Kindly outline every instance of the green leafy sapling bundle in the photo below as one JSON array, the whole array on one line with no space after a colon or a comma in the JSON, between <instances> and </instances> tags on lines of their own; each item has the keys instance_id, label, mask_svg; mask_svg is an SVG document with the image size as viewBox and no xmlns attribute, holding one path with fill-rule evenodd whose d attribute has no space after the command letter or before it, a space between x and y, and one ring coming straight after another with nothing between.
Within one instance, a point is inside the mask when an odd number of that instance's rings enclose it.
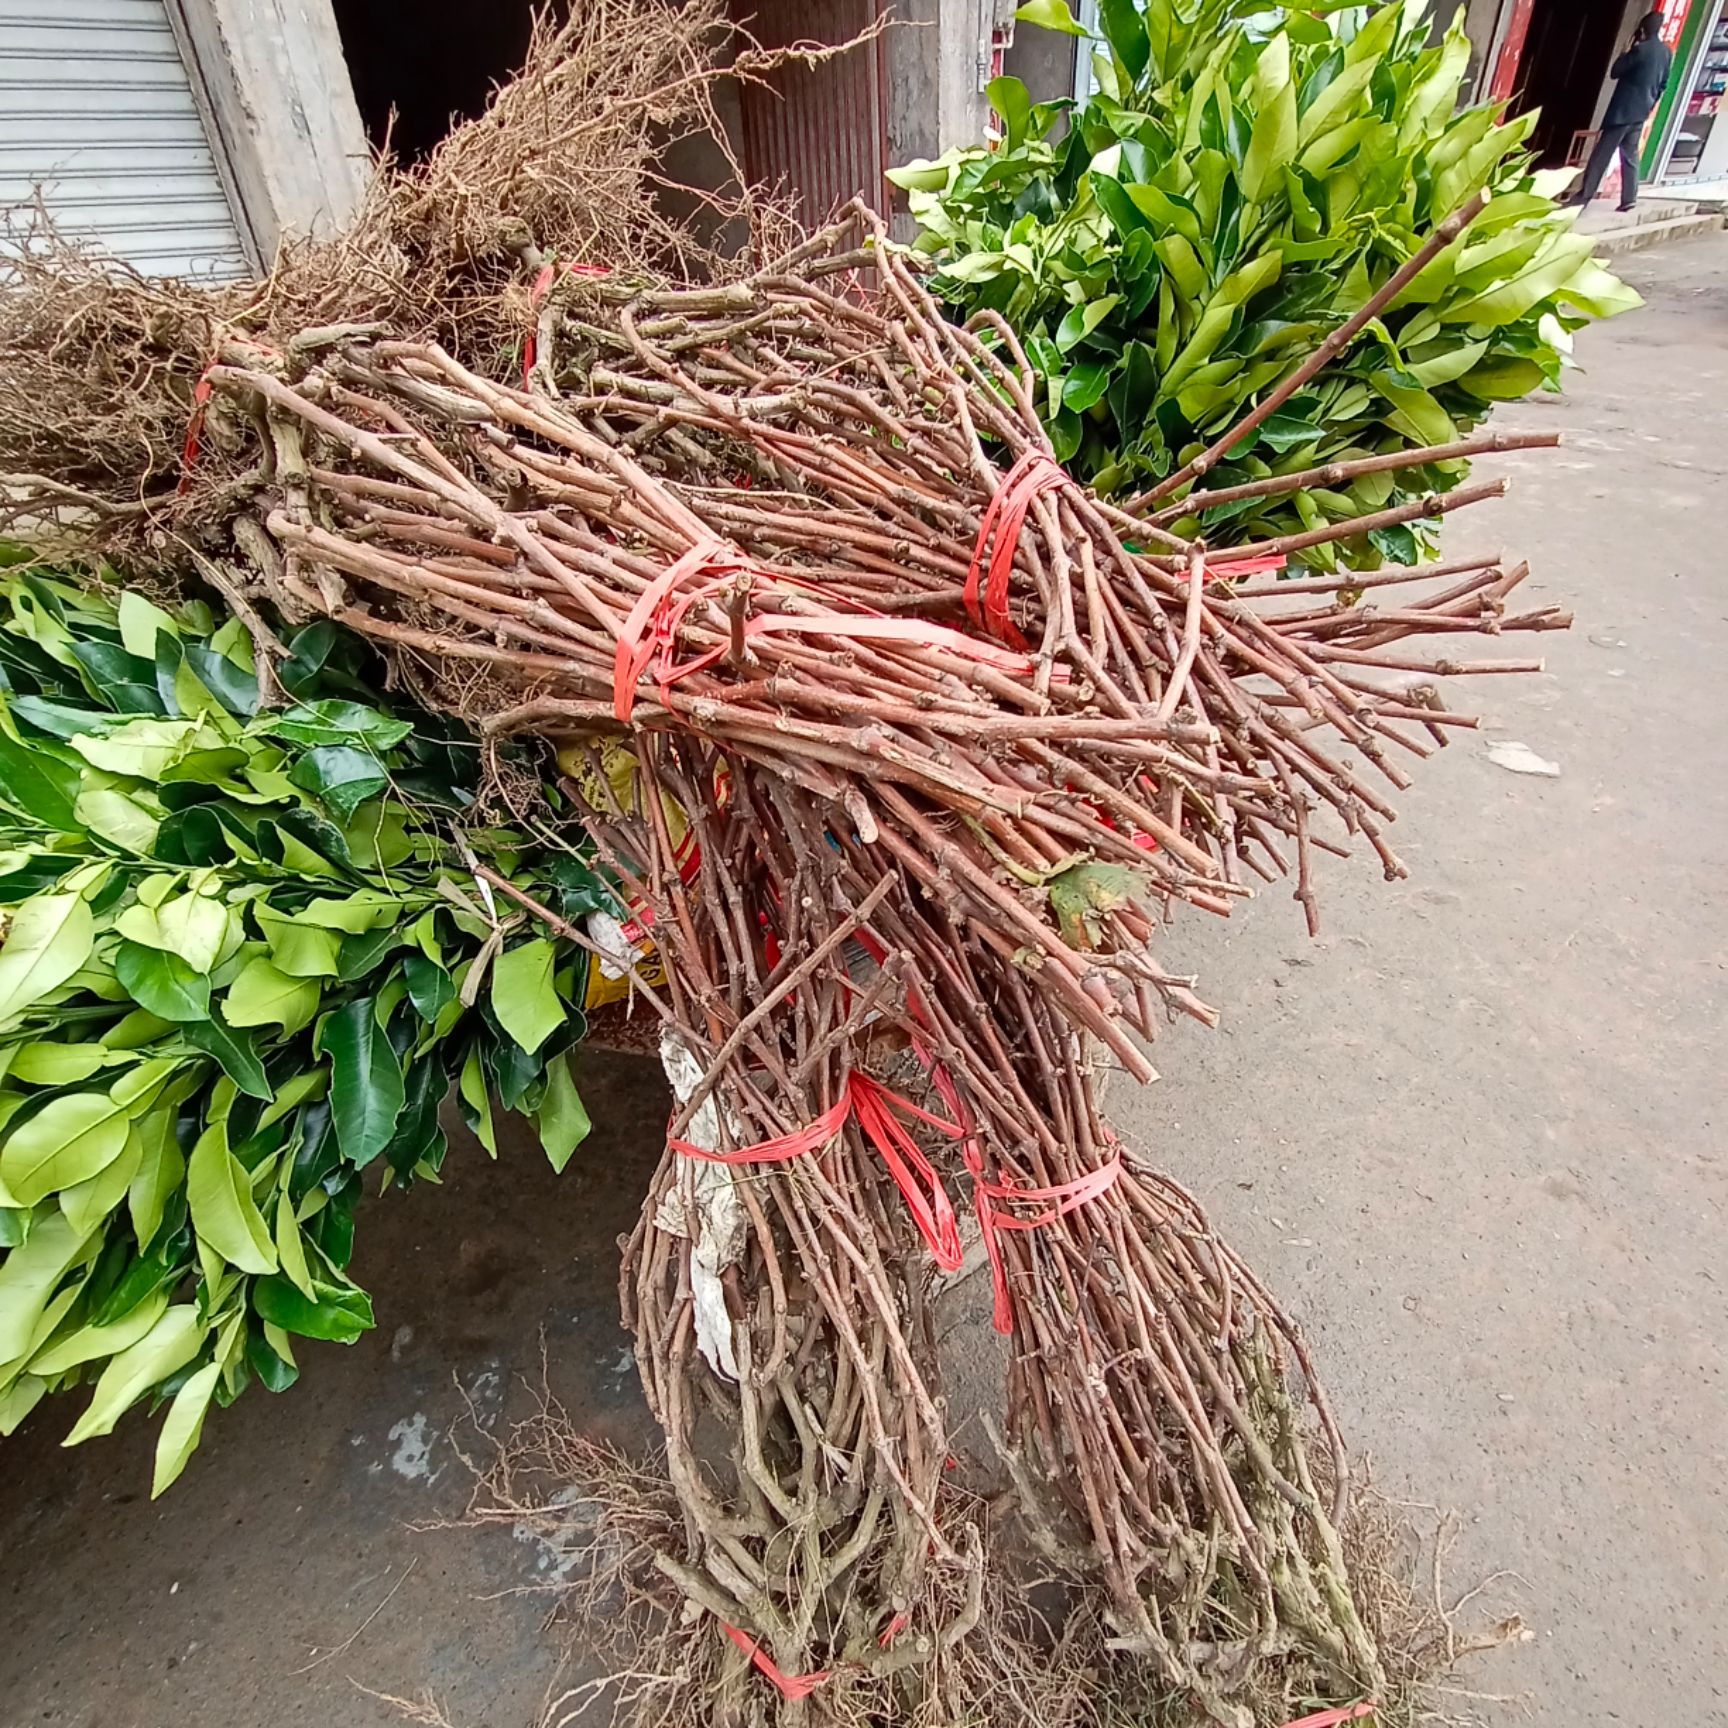
<instances>
[{"instance_id":1,"label":"green leafy sapling bundle","mask_svg":"<svg viewBox=\"0 0 1728 1728\"><path fill-rule=\"evenodd\" d=\"M10 1433L47 1393L94 1385L67 1443L109 1433L132 1405L165 1402L153 1479L158 1494L185 1468L211 1404L226 1405L254 1380L280 1392L297 1378L296 1339L352 1342L374 1323L370 1296L349 1274L361 1192L437 1178L447 1150L438 1110L454 1085L473 1133L496 1156L495 1101L530 1118L548 1158L560 1170L590 1129L567 1054L581 1034L588 959L487 880L503 878L568 917L614 904L565 828L528 838L478 820L479 749L460 725L410 704L380 706L371 654L326 621L299 630L274 671L291 704L263 711L247 629L196 601L170 614L134 593L20 567L0 585L0 1433Z\"/></svg>"},{"instance_id":2,"label":"green leafy sapling bundle","mask_svg":"<svg viewBox=\"0 0 1728 1728\"><path fill-rule=\"evenodd\" d=\"M1032 0L1020 19L1083 38L1096 89L1086 103L1034 102L1016 78L990 84L1000 140L894 170L920 228L917 246L937 264L934 286L959 318L988 312L1005 318L1037 372L1040 410L1060 460L1104 493L1134 498L1156 487L1293 373L1460 209L1484 193L1487 207L1364 330L1206 476L1209 489L1464 441L1498 403L1559 385L1578 327L1640 303L1598 260L1552 196L1568 175L1534 172L1524 146L1534 115L1503 124L1497 104L1455 110L1470 54L1460 21L1435 41L1423 0L1285 9L1252 0L1101 0L1101 39L1091 40L1059 0ZM1189 484L1159 501L1166 527L1236 546L1348 520L1458 486L1469 462L1438 458L1176 512ZM1300 561L1322 567L1415 561L1433 532L1417 521L1302 550Z\"/></svg>"}]
</instances>

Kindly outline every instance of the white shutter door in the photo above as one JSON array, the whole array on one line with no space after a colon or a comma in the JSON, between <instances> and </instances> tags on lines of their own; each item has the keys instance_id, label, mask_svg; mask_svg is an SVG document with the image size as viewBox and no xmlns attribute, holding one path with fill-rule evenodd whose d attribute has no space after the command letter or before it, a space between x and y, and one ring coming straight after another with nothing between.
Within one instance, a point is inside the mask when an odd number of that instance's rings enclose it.
<instances>
[{"instance_id":1,"label":"white shutter door","mask_svg":"<svg viewBox=\"0 0 1728 1728\"><path fill-rule=\"evenodd\" d=\"M147 274L222 280L246 274L245 250L167 10L167 0L0 0L0 201L14 230L28 218L24 207L39 193L60 232Z\"/></svg>"}]
</instances>

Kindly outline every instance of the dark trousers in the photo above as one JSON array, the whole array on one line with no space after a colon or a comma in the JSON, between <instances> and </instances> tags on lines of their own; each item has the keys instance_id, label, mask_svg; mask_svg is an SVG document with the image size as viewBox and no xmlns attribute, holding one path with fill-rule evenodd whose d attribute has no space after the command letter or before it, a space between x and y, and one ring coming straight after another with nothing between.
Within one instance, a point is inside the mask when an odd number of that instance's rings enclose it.
<instances>
[{"instance_id":1,"label":"dark trousers","mask_svg":"<svg viewBox=\"0 0 1728 1728\"><path fill-rule=\"evenodd\" d=\"M1642 122L1606 127L1602 129L1588 159L1582 184L1574 195L1577 202L1587 204L1594 198L1617 149L1621 157L1621 208L1631 207L1636 201L1639 183L1638 176L1637 149Z\"/></svg>"}]
</instances>

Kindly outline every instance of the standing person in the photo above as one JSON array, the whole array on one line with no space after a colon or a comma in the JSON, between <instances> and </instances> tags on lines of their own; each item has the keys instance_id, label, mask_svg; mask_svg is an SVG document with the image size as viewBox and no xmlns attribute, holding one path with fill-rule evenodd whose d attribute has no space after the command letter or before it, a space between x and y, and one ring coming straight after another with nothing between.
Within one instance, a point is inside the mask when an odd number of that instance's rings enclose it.
<instances>
[{"instance_id":1,"label":"standing person","mask_svg":"<svg viewBox=\"0 0 1728 1728\"><path fill-rule=\"evenodd\" d=\"M1586 207L1596 194L1616 150L1621 154L1621 213L1634 209L1638 191L1637 147L1642 129L1664 90L1672 68L1672 55L1660 38L1661 12L1651 11L1638 22L1627 51L1615 61L1610 71L1616 85L1579 188L1565 203L1575 207Z\"/></svg>"}]
</instances>

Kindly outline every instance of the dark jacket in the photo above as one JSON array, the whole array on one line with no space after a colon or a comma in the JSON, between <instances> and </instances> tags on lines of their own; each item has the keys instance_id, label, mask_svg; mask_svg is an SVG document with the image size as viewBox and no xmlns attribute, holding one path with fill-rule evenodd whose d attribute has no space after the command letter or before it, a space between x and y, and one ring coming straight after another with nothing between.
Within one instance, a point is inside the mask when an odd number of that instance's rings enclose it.
<instances>
[{"instance_id":1,"label":"dark jacket","mask_svg":"<svg viewBox=\"0 0 1728 1728\"><path fill-rule=\"evenodd\" d=\"M1616 86L1603 121L1604 127L1642 123L1654 109L1666 85L1672 66L1671 52L1657 37L1653 37L1635 44L1615 62L1611 70Z\"/></svg>"}]
</instances>

